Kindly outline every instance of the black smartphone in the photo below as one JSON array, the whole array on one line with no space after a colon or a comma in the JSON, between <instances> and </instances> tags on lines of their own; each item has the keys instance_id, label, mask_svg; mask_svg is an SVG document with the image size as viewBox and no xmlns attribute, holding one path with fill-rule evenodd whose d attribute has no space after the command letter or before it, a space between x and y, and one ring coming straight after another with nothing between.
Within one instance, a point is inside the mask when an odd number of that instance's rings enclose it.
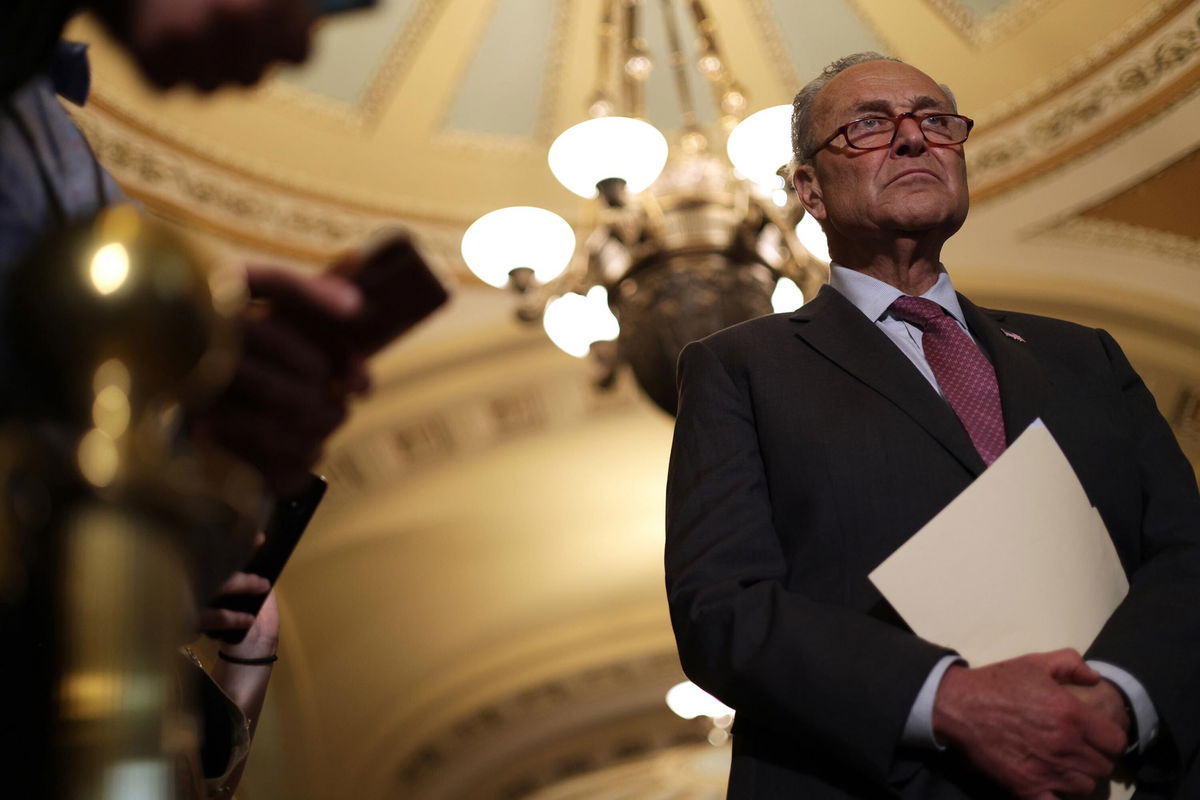
<instances>
[{"instance_id":1,"label":"black smartphone","mask_svg":"<svg viewBox=\"0 0 1200 800\"><path fill-rule=\"evenodd\" d=\"M386 239L369 252L349 277L362 291L363 307L358 316L340 331L347 346L364 355L371 355L430 315L448 301L449 293L408 236L399 234Z\"/></svg>"},{"instance_id":2,"label":"black smartphone","mask_svg":"<svg viewBox=\"0 0 1200 800\"><path fill-rule=\"evenodd\" d=\"M370 7L376 5L376 0L315 0L315 11L317 15L323 16Z\"/></svg>"},{"instance_id":3,"label":"black smartphone","mask_svg":"<svg viewBox=\"0 0 1200 800\"><path fill-rule=\"evenodd\" d=\"M276 501L266 528L264 542L241 571L266 577L274 585L326 492L327 482L322 476L313 475L304 490L293 496ZM267 595L221 595L213 601L212 606L257 615ZM228 643L241 642L248 630L207 632L212 637Z\"/></svg>"}]
</instances>

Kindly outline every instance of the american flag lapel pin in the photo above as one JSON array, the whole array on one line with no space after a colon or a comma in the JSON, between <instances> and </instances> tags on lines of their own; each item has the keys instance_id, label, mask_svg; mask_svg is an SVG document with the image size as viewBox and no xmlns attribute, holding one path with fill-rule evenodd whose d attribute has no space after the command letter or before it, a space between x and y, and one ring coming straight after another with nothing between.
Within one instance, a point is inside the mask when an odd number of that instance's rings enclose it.
<instances>
[{"instance_id":1,"label":"american flag lapel pin","mask_svg":"<svg viewBox=\"0 0 1200 800\"><path fill-rule=\"evenodd\" d=\"M1020 335L1014 332L1001 328L1002 333L1006 336L1017 341L1022 343L1026 343L1026 340Z\"/></svg>"}]
</instances>

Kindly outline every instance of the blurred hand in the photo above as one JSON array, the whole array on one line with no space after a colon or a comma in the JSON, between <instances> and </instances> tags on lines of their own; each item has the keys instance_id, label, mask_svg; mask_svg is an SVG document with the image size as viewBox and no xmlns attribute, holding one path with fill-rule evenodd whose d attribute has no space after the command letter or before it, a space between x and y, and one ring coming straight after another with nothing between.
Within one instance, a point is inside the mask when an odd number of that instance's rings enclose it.
<instances>
[{"instance_id":1,"label":"blurred hand","mask_svg":"<svg viewBox=\"0 0 1200 800\"><path fill-rule=\"evenodd\" d=\"M313 0L95 0L96 7L116 36L126 44L147 78L161 88L190 82L205 92L230 82L249 86L258 81L268 65L276 61L301 62L308 54L310 28L314 20Z\"/></svg>"},{"instance_id":2,"label":"blurred hand","mask_svg":"<svg viewBox=\"0 0 1200 800\"><path fill-rule=\"evenodd\" d=\"M230 631L248 631L241 642L235 643L223 643L220 648L229 655L247 658L258 658L275 654L278 645L279 631L279 619L275 596L270 583L266 578L245 572L234 572L219 589L219 596L230 595L267 595L257 615L210 606L200 612L198 626L200 631L209 634Z\"/></svg>"},{"instance_id":3,"label":"blurred hand","mask_svg":"<svg viewBox=\"0 0 1200 800\"><path fill-rule=\"evenodd\" d=\"M209 605L200 611L197 623L200 632L211 634L224 632L250 630L256 626L256 617L252 614ZM218 591L218 597L229 595L243 595L250 596L265 595L271 592L271 584L266 578L245 572L235 572L225 582Z\"/></svg>"},{"instance_id":4,"label":"blurred hand","mask_svg":"<svg viewBox=\"0 0 1200 800\"><path fill-rule=\"evenodd\" d=\"M232 382L212 406L193 420L193 435L212 440L260 470L270 489L281 497L303 490L326 437L345 419L349 397L367 390L370 381L361 358L330 341L330 332L354 317L362 306L362 295L350 281L336 272L307 277L276 267L248 266L247 281L252 297L265 301L246 310L242 356Z\"/></svg>"},{"instance_id":5,"label":"blurred hand","mask_svg":"<svg viewBox=\"0 0 1200 800\"><path fill-rule=\"evenodd\" d=\"M1066 649L1047 653L1031 654L979 668L951 667L944 676L935 701L933 720L936 736L962 752L981 771L1019 797L1052 800L1060 793L1085 795L1111 773L1126 744L1125 730L1087 699L1093 692L1085 692L1083 699L1075 689L1095 690L1102 680L1074 650Z\"/></svg>"}]
</instances>

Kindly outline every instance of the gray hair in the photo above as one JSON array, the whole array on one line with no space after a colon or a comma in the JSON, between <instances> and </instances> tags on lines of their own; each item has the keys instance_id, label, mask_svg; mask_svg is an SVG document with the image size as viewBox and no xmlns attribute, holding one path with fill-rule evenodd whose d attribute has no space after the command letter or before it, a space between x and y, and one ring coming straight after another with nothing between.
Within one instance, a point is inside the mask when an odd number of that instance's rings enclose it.
<instances>
[{"instance_id":1,"label":"gray hair","mask_svg":"<svg viewBox=\"0 0 1200 800\"><path fill-rule=\"evenodd\" d=\"M796 95L792 103L793 107L791 134L793 157L790 171L794 171L797 166L813 163L813 151L817 145L817 134L813 131L812 107L816 97L834 77L853 66L874 61L889 61L899 63L907 63L896 58L869 51L865 51L843 57L833 62L823 69L819 75L803 87ZM951 90L944 84L938 84L946 95L951 105L951 110L957 112L956 100Z\"/></svg>"}]
</instances>

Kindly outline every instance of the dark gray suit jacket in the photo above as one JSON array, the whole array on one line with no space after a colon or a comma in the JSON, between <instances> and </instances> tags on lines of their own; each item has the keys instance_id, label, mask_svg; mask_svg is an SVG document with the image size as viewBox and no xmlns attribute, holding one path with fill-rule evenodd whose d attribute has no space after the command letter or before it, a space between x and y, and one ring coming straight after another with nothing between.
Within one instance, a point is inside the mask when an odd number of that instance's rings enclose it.
<instances>
[{"instance_id":1,"label":"dark gray suit jacket","mask_svg":"<svg viewBox=\"0 0 1200 800\"><path fill-rule=\"evenodd\" d=\"M945 648L914 636L871 584L866 575L980 475L984 466L953 411L887 337L839 293L828 287L797 312L754 319L687 346L680 359L680 399L667 492L666 586L682 664L689 677L737 710L730 798L983 798L999 794L951 753L907 752L897 746L915 695ZM967 324L996 366L1009 442L1039 415L1060 444L1104 520L1131 581L1130 593L1086 655L1121 666L1142 681L1161 716L1161 736L1140 767L1144 797L1166 797L1200 742L1200 510L1194 474L1144 385L1107 333L1048 318L981 310L962 297Z\"/></svg>"}]
</instances>

